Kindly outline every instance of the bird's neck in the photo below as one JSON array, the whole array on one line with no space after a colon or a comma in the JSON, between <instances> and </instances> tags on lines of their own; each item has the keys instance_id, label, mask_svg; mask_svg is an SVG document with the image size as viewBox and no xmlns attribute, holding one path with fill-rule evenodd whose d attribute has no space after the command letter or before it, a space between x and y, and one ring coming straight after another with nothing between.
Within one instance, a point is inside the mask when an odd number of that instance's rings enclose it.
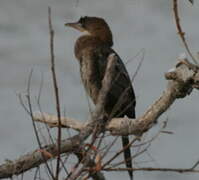
<instances>
[{"instance_id":1,"label":"bird's neck","mask_svg":"<svg viewBox=\"0 0 199 180\"><path fill-rule=\"evenodd\" d=\"M112 40L112 38L110 41L106 41L97 36L90 35L86 34L87 35L83 35L77 39L75 46L75 55L77 59L80 59L82 55L82 51L87 48L95 48L103 46L106 46L111 47L113 45Z\"/></svg>"}]
</instances>

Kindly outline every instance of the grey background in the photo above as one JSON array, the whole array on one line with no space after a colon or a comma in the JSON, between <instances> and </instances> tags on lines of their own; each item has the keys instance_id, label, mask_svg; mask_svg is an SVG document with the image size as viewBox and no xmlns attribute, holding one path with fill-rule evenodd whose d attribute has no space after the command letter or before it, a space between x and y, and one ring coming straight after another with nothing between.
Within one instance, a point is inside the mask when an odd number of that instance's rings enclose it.
<instances>
[{"instance_id":1,"label":"grey background","mask_svg":"<svg viewBox=\"0 0 199 180\"><path fill-rule=\"evenodd\" d=\"M33 67L34 71L31 86L33 98L37 96L42 77L44 78L44 82L41 100L41 104L43 111L55 113L52 85L49 63L49 40L47 18L47 7L51 5L52 9L53 23L56 35L55 40L56 67L61 98L62 110L68 116L84 120L89 116L88 105L86 96L80 81L79 74L78 64L73 54L73 45L79 33L71 29L66 29L63 23L77 20L81 15L96 16L100 16L105 18L111 27L114 37L114 48L125 62L129 59L131 59L143 48L146 50L144 62L134 82L137 99L137 116L141 115L144 111L152 102L158 98L166 86L166 82L164 78L164 73L176 63L176 59L180 53L185 52L184 48L176 33L172 11L172 1L160 0L82 0L78 3L74 0L0 0L0 118L0 160L1 164L5 159L14 159L19 156L36 148L37 146L30 118L24 111L19 102L17 95L19 93L25 94L29 72ZM148 152L152 158L143 156L143 159L152 161L145 164L138 164L137 167L144 165L148 166L169 167L178 167L187 168L191 166L199 157L198 126L199 128L198 115L198 104L199 96L195 90L190 96L183 100L178 100L160 119L160 124L167 118L169 119L167 129L175 133L172 135L162 134L153 143ZM180 4L180 10L183 27L187 34L187 39L193 52L199 51L199 26L198 22L199 14L199 3L196 1L193 7L186 0L182 0ZM188 179L193 180L198 179L198 174L183 174L152 172L136 172L135 177L140 180L177 179L184 180ZM141 58L141 55L132 60L127 66L130 74L133 74ZM111 173L107 175L110 179L127 179L127 173ZM158 130L159 124L144 137L149 138ZM34 100L34 110L38 109ZM26 175L26 179L31 179L32 176Z\"/></svg>"}]
</instances>

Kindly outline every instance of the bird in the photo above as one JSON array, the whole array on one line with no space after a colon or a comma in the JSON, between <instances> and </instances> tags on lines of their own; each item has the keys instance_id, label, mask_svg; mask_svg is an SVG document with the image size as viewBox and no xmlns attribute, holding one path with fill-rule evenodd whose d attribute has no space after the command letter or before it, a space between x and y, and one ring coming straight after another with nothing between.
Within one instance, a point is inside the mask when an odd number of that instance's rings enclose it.
<instances>
[{"instance_id":1,"label":"bird","mask_svg":"<svg viewBox=\"0 0 199 180\"><path fill-rule=\"evenodd\" d=\"M95 106L98 102L98 96L100 91L102 87L102 81L104 77L109 55L114 53L116 57L116 61L115 66L113 77L114 77L112 84L107 94L106 100L104 106L104 110L108 117L112 118L128 116L130 118L135 118L135 112L136 100L134 91L131 80L125 66L123 62L117 53L112 49L113 43L113 36L109 26L103 18L99 17L84 16L75 22L66 23L65 26L74 28L82 33L82 34L76 41L74 49L74 53L79 63L80 67L80 73L83 84L87 93L91 98ZM130 148L125 148L124 153L124 157L125 163L127 168L132 168L131 152ZM124 149L129 143L129 136L122 136L122 143ZM133 179L133 172L129 170L128 173L131 180Z\"/></svg>"}]
</instances>

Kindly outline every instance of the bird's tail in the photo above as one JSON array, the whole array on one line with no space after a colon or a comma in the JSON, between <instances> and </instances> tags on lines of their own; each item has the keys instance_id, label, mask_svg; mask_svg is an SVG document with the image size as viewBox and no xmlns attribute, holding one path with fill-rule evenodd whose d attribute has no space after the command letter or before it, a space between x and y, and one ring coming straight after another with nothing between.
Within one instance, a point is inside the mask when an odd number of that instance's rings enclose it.
<instances>
[{"instance_id":1,"label":"bird's tail","mask_svg":"<svg viewBox=\"0 0 199 180\"><path fill-rule=\"evenodd\" d=\"M129 143L129 137L127 136L122 136L122 143L124 150L124 155L125 163L127 168L132 168L132 164L131 153L130 147L126 148L125 148ZM133 180L133 171L129 170L128 169L128 173L130 177L130 180Z\"/></svg>"}]
</instances>

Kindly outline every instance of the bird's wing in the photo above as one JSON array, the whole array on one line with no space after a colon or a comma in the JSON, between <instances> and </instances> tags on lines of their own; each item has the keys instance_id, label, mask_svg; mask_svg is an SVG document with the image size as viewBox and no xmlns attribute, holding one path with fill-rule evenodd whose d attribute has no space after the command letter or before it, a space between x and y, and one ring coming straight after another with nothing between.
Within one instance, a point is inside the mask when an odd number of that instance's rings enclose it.
<instances>
[{"instance_id":1,"label":"bird's wing","mask_svg":"<svg viewBox=\"0 0 199 180\"><path fill-rule=\"evenodd\" d=\"M114 50L108 47L99 47L101 48L96 48L93 55L96 60L94 65L96 70L96 72L100 78L101 82L104 77L104 76L107 64L108 56L113 53L116 55L116 62L115 69L113 77L114 77L112 84L112 85L108 94L107 101L107 109L110 109L109 108L114 111L114 108L116 108L115 111L117 111L117 116L122 116L126 115L129 117L134 118L135 114L135 109L134 111L135 105L135 96L132 84L129 76L124 64L120 58ZM120 111L119 115L118 111Z\"/></svg>"}]
</instances>

